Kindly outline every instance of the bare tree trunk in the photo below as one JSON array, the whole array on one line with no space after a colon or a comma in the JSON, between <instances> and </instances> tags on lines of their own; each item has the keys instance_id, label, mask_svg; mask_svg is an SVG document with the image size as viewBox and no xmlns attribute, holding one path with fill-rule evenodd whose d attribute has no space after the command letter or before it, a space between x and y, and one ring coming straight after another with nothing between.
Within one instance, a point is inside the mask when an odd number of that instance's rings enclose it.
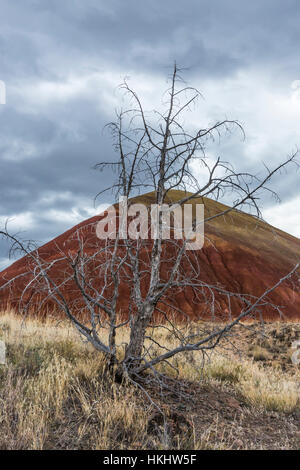
<instances>
[{"instance_id":1,"label":"bare tree trunk","mask_svg":"<svg viewBox=\"0 0 300 470\"><path fill-rule=\"evenodd\" d=\"M143 305L140 311L137 312L136 316L132 319L130 333L130 339L129 344L126 349L124 361L125 365L130 369L138 368L141 364L143 347L145 342L145 338L146 330L148 326L154 311L154 306L148 302Z\"/></svg>"}]
</instances>

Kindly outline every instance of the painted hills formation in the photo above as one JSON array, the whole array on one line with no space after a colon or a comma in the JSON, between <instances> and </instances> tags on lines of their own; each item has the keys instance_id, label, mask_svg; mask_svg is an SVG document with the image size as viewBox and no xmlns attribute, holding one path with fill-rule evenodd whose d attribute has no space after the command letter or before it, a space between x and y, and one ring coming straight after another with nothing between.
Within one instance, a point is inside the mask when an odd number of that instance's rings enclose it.
<instances>
[{"instance_id":1,"label":"painted hills formation","mask_svg":"<svg viewBox=\"0 0 300 470\"><path fill-rule=\"evenodd\" d=\"M300 240L252 216L240 211L233 211L205 223L205 240L204 247L196 253L201 270L201 279L210 284L222 286L228 291L259 296L288 273L300 258ZM92 255L102 242L96 236L96 225L103 215L98 215L79 224L38 249L40 259L49 262L60 259L49 272L53 279L61 281L68 275L69 269L63 255L78 251L78 233L84 244L85 254ZM0 273L0 289L9 280L16 278L7 288L0 290L0 308L8 306L17 307L25 287L33 279L32 266L29 257L25 256ZM285 320L300 320L300 297L299 284L287 281L268 296L271 302L281 306ZM173 314L180 309L193 318L208 316L208 309L205 299L196 298L189 287L184 290L173 291L169 298L170 312L174 306ZM36 313L44 314L58 309L52 299L40 292L33 281L21 299L24 304L30 299L36 307ZM70 280L62 288L62 292L74 310L78 309L83 300L75 283ZM211 216L224 211L227 206L207 198L198 198L193 200L193 204L203 203L205 207L205 216ZM130 293L130 281L121 283L118 304L118 311L126 315ZM228 312L228 298L216 294L215 315L222 319ZM134 202L150 205L155 202L153 192L134 198ZM241 311L242 305L232 297L231 302L231 313L234 317ZM183 192L174 190L169 192L170 202L174 203L183 197ZM260 312L267 319L279 319L268 307L262 307ZM98 279L99 287L102 279Z\"/></svg>"}]
</instances>

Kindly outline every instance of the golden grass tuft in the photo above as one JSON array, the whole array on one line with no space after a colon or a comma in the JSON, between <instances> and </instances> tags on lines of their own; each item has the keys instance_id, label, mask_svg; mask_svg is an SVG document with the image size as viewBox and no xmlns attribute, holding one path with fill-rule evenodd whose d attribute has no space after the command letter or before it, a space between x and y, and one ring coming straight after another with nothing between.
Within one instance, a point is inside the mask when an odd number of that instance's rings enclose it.
<instances>
[{"instance_id":1,"label":"golden grass tuft","mask_svg":"<svg viewBox=\"0 0 300 470\"><path fill-rule=\"evenodd\" d=\"M154 431L149 431L149 419L155 411L140 390L128 385L115 383L107 373L102 356L81 340L72 326L67 322L50 320L43 322L33 319L23 320L10 312L0 314L0 338L7 344L7 366L0 366L0 449L157 449L174 448L234 448L235 444L229 444L230 435L220 431L218 421L210 422L201 432L196 432L193 414L190 418L191 427L171 441L164 434L164 429L158 426ZM287 373L273 367L264 367L263 363L213 352L202 368L202 354L179 355L171 361L172 367L166 364L159 365L161 371L179 379L220 389L230 389L248 409L258 413L272 411L289 414L300 410L300 379L299 368ZM164 328L158 328L151 332L160 343L169 346L176 343ZM119 342L124 342L128 336L128 328L120 332Z\"/></svg>"}]
</instances>

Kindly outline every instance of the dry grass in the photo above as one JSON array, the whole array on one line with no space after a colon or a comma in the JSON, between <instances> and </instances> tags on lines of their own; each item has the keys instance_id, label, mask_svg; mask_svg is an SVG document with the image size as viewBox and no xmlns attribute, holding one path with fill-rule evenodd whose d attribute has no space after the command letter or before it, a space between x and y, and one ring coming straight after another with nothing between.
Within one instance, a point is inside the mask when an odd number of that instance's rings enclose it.
<instances>
[{"instance_id":1,"label":"dry grass","mask_svg":"<svg viewBox=\"0 0 300 470\"><path fill-rule=\"evenodd\" d=\"M299 428L290 417L293 413L299 421L300 405L299 387L300 381L299 368L284 373L277 368L265 367L260 361L256 362L254 358L241 360L218 352L213 353L203 370L201 353L190 356L179 356L173 359L173 365L177 370L166 365L161 365L161 371L182 380L201 386L203 390L195 402L207 393L207 403L202 402L195 407L180 404L187 410L185 422L179 423L173 436L155 415L155 410L140 390L128 385L115 383L106 371L102 356L80 340L75 330L66 322L47 321L42 323L32 318L24 322L9 312L0 315L0 337L7 345L7 366L0 366L0 449L153 449L178 448L183 449L258 448L265 446L259 436L252 442L244 431L246 423L274 412L273 420L280 422L284 428L281 433L288 441L278 443L278 447L288 446L292 435L299 443ZM155 337L162 343L171 345L174 340L162 329L155 329ZM174 403L159 403L169 415L174 414ZM245 436L243 441L236 437L237 426L241 426L240 435ZM124 329L119 340L124 341L128 335L128 330ZM276 448L274 436L268 445ZM202 407L201 415L194 410L198 407ZM235 402L230 402L229 395L235 396ZM178 405L176 420L181 416ZM226 413L231 417L225 423ZM293 442L292 447L298 446Z\"/></svg>"},{"instance_id":2,"label":"dry grass","mask_svg":"<svg viewBox=\"0 0 300 470\"><path fill-rule=\"evenodd\" d=\"M212 359L205 371L206 376L215 378L219 381L234 384L235 389L239 391L244 400L249 404L261 409L291 413L300 409L300 374L285 374L278 370L270 368L264 368L253 362L247 361L243 361L241 365L236 361L219 356Z\"/></svg>"}]
</instances>

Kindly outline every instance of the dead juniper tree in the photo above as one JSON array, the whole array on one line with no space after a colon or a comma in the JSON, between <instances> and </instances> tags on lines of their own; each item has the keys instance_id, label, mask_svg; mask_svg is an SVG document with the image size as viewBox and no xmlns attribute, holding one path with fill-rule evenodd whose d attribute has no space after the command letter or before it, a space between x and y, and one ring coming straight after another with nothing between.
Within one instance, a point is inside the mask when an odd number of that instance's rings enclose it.
<instances>
[{"instance_id":1,"label":"dead juniper tree","mask_svg":"<svg viewBox=\"0 0 300 470\"><path fill-rule=\"evenodd\" d=\"M254 209L257 219L261 216L257 196L261 190L273 192L267 185L273 175L292 163L296 163L296 152L273 170L266 168L265 176L259 177L243 171L239 172L229 163L217 158L212 162L206 156L206 148L210 139L218 138L225 132L232 132L235 128L243 134L242 126L237 121L223 120L194 131L184 128L183 117L197 102L200 94L196 89L185 85L175 64L170 80L170 86L163 96L164 111L146 112L138 95L125 80L121 88L129 100L129 109L118 112L116 121L109 124L117 156L114 162L101 162L95 166L101 171L114 170L117 177L113 185L97 194L101 195L106 191L113 191L115 197L124 196L131 227L124 227L120 206L115 214L106 216L108 231L116 227L115 236L106 236L90 254L80 231L76 235L77 248L67 251L61 250L53 261L46 260L38 250L33 250L6 230L1 233L13 242L13 246L27 255L30 278L20 300L20 305L27 307L34 296L41 296L41 308L50 298L74 325L82 336L107 357L108 363L123 376L140 384L142 380L162 379L157 365L164 363L175 369L172 359L178 354L201 351L204 357L207 351L214 349L244 318L253 316L267 306L280 314L280 306L270 303L269 296L282 282L295 279L299 266L296 259L294 268L259 296L227 290L220 285L211 285L203 280L197 249L191 249L191 243L201 243L201 238L197 239L202 224L248 206ZM175 212L179 218L186 204L192 203L196 198L209 197L215 200L222 198L229 190L235 196L232 207L199 221L193 213L191 231L181 231L175 225ZM207 329L201 325L195 330L184 327L176 319L184 319L188 322L188 312L174 305L172 298L178 292L189 292L200 305L206 305L205 318L215 320L222 311L216 298L221 296L227 304L227 309L221 308L229 314L224 325L217 323ZM155 224L144 223L140 217L144 207L132 208L130 198L146 190L153 192L156 206L148 215L155 215ZM124 285L130 291L126 315L120 318L119 307ZM159 325L172 337L172 346L163 343L154 333ZM170 196L172 189L185 191L173 207L169 208ZM124 344L118 340L118 330L125 325L129 328L129 337ZM206 179L199 181L193 172L197 165L206 171ZM233 317L230 312L234 298L240 308L239 314ZM77 298L71 302L65 293L70 289L77 292ZM53 276L54 268L58 271L63 262L64 269L60 276ZM9 280L2 288L8 289L15 280ZM23 301L30 290L29 302ZM127 231L136 228L132 236ZM166 237L166 229L171 235ZM203 313L199 310L199 320Z\"/></svg>"}]
</instances>

